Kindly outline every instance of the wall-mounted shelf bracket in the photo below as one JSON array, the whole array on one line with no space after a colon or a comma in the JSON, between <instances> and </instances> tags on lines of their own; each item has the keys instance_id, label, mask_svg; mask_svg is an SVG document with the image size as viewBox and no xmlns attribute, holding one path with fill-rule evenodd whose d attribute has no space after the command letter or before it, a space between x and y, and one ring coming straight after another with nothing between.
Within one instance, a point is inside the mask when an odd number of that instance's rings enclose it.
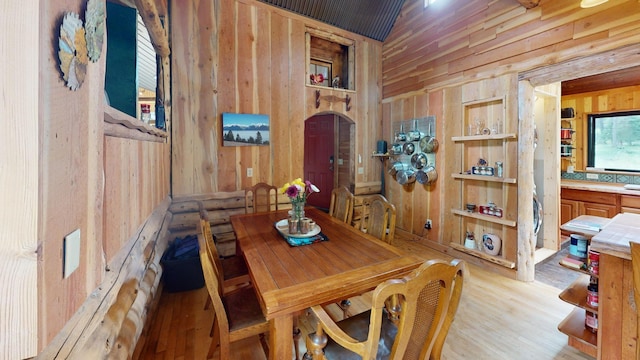
<instances>
[{"instance_id":1,"label":"wall-mounted shelf bracket","mask_svg":"<svg viewBox=\"0 0 640 360\"><path fill-rule=\"evenodd\" d=\"M329 102L329 103L340 102L344 102L345 104L346 111L350 111L351 109L351 98L347 93L345 97L346 98L341 98L334 95L331 95L322 97L320 94L320 90L318 89L316 90L315 91L315 105L316 109L319 108L320 104L320 100L323 99Z\"/></svg>"}]
</instances>

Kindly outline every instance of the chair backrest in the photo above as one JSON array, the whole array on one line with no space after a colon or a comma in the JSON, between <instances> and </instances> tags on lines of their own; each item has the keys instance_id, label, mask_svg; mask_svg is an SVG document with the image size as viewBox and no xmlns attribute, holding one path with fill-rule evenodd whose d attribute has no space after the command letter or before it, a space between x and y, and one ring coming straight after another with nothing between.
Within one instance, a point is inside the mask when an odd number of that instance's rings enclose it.
<instances>
[{"instance_id":1,"label":"chair backrest","mask_svg":"<svg viewBox=\"0 0 640 360\"><path fill-rule=\"evenodd\" d=\"M214 268L214 272L217 279L218 286L220 286L220 290L221 292L224 281L224 275L222 263L219 256L211 229L206 210L200 209L200 232L198 235L200 249L204 250ZM203 242L200 242L201 238Z\"/></svg>"},{"instance_id":2,"label":"chair backrest","mask_svg":"<svg viewBox=\"0 0 640 360\"><path fill-rule=\"evenodd\" d=\"M361 225L360 229L377 238L388 243L392 243L394 237L396 220L396 211L395 206L388 201L385 197L379 194L374 194L363 199Z\"/></svg>"},{"instance_id":3,"label":"chair backrest","mask_svg":"<svg viewBox=\"0 0 640 360\"><path fill-rule=\"evenodd\" d=\"M353 213L353 208L355 200L354 196L346 186L336 188L331 191L331 198L329 210L329 215L334 217L348 224L351 224Z\"/></svg>"},{"instance_id":4,"label":"chair backrest","mask_svg":"<svg viewBox=\"0 0 640 360\"><path fill-rule=\"evenodd\" d=\"M249 188L245 189L245 213L258 213L267 212L275 210L278 210L278 187L262 182L260 182Z\"/></svg>"},{"instance_id":5,"label":"chair backrest","mask_svg":"<svg viewBox=\"0 0 640 360\"><path fill-rule=\"evenodd\" d=\"M199 254L206 286L213 305L214 309L218 334L219 334L220 347L229 346L229 322L225 308L221 298L222 289L218 274L207 250L208 247L205 238L201 233L198 237L199 245Z\"/></svg>"},{"instance_id":6,"label":"chair backrest","mask_svg":"<svg viewBox=\"0 0 640 360\"><path fill-rule=\"evenodd\" d=\"M373 292L370 322L368 339L374 339L366 343L363 358L371 358L370 354L376 355L381 329L382 319L384 315L385 301L391 297L397 297L398 304L401 310L397 322L397 332L389 359L417 360L436 359L440 358L444 342L458 307L462 291L463 281L466 272L465 263L460 260L454 260L449 263L438 259L427 261L417 269L409 275L401 279L393 279L380 284Z\"/></svg>"}]
</instances>

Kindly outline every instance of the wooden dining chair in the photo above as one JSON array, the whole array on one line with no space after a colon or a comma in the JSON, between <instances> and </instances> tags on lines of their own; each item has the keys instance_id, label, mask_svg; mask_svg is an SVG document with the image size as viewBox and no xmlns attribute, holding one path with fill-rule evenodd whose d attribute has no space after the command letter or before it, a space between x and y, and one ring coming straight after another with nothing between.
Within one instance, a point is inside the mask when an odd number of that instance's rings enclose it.
<instances>
[{"instance_id":1,"label":"wooden dining chair","mask_svg":"<svg viewBox=\"0 0 640 360\"><path fill-rule=\"evenodd\" d=\"M363 199L362 214L360 229L365 232L377 238L390 244L392 244L394 239L396 220L396 207L388 201L385 197L379 194L374 194Z\"/></svg>"},{"instance_id":2,"label":"wooden dining chair","mask_svg":"<svg viewBox=\"0 0 640 360\"><path fill-rule=\"evenodd\" d=\"M249 188L245 189L245 213L256 213L267 212L275 210L278 210L278 189L276 186L261 182Z\"/></svg>"},{"instance_id":3,"label":"wooden dining chair","mask_svg":"<svg viewBox=\"0 0 640 360\"><path fill-rule=\"evenodd\" d=\"M444 342L457 310L462 291L463 281L466 272L465 263L460 260L454 260L449 263L438 259L427 261L409 275L401 279L391 279L377 286L373 293L371 309L358 315L347 318L336 323L321 306L312 306L311 311L318 320L317 331L307 336L307 352L303 359L339 359L343 360L356 359L383 359L398 360L402 359L431 360L440 359ZM386 299L397 296L401 310L396 321L389 316L385 308Z\"/></svg>"},{"instance_id":4,"label":"wooden dining chair","mask_svg":"<svg viewBox=\"0 0 640 360\"><path fill-rule=\"evenodd\" d=\"M216 348L220 348L219 359L225 360L230 358L230 343L253 336L259 335L266 356L269 354L264 336L269 330L269 324L264 316L253 288L249 287L238 288L232 292L225 294L221 291L222 286L214 264L211 260L207 247L204 236L198 236L200 249L199 254L206 285L214 310L213 336L208 353L207 359L212 358Z\"/></svg>"},{"instance_id":5,"label":"wooden dining chair","mask_svg":"<svg viewBox=\"0 0 640 360\"><path fill-rule=\"evenodd\" d=\"M355 202L355 197L346 186L341 186L343 187L334 188L331 193L329 211L329 215L336 218L345 223L351 225L353 214L353 210ZM344 318L348 316L348 310L351 304L350 299L345 299L340 302L337 305L342 309Z\"/></svg>"},{"instance_id":6,"label":"wooden dining chair","mask_svg":"<svg viewBox=\"0 0 640 360\"><path fill-rule=\"evenodd\" d=\"M346 186L342 186L332 190L331 195L329 210L329 215L334 217L350 225L352 220L353 214L353 210L355 199L354 195L350 191Z\"/></svg>"},{"instance_id":7,"label":"wooden dining chair","mask_svg":"<svg viewBox=\"0 0 640 360\"><path fill-rule=\"evenodd\" d=\"M245 286L250 284L250 279L247 266L242 256L233 256L222 258L219 255L215 243L214 237L211 231L210 221L206 210L200 209L200 232L199 236L203 237L205 248L212 263L214 264L217 278L223 293L227 293L239 287Z\"/></svg>"},{"instance_id":8,"label":"wooden dining chair","mask_svg":"<svg viewBox=\"0 0 640 360\"><path fill-rule=\"evenodd\" d=\"M640 243L630 241L629 244L630 244L632 261L633 289L633 293L636 311L640 314ZM640 341L636 340L636 360L640 360ZM640 319L640 315L636 316L637 326L637 334L636 338L640 339Z\"/></svg>"},{"instance_id":9,"label":"wooden dining chair","mask_svg":"<svg viewBox=\"0 0 640 360\"><path fill-rule=\"evenodd\" d=\"M234 293L239 291L242 294L246 293L245 287L253 291L251 281L243 256L235 256L224 258L219 257L210 225L208 214L202 205L200 208L200 219L201 233L198 235L200 247L204 246L207 255L213 267L217 282L218 289L223 295L235 297ZM295 355L295 360L299 359L299 341L301 332L298 326L297 316L294 320L293 336ZM212 304L212 297L210 296L205 305L205 310ZM215 322L210 332L210 336L214 336L215 332Z\"/></svg>"}]
</instances>

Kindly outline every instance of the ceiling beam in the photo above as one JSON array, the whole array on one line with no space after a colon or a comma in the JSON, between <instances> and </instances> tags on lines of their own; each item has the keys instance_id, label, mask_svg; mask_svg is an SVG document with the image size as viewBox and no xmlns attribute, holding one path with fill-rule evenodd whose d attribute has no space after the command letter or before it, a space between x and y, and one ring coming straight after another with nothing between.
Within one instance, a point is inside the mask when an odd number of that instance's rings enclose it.
<instances>
[{"instance_id":1,"label":"ceiling beam","mask_svg":"<svg viewBox=\"0 0 640 360\"><path fill-rule=\"evenodd\" d=\"M529 9L533 8L539 5L540 0L517 0L518 2L519 3L526 8Z\"/></svg>"}]
</instances>

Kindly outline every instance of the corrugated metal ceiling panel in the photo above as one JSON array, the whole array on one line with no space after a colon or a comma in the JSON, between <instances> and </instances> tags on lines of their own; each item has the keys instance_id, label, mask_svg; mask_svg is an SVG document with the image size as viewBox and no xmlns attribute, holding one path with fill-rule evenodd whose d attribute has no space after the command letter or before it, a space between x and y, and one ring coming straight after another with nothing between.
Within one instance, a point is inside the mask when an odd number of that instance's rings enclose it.
<instances>
[{"instance_id":1,"label":"corrugated metal ceiling panel","mask_svg":"<svg viewBox=\"0 0 640 360\"><path fill-rule=\"evenodd\" d=\"M402 7L404 0L306 0L259 0L262 2L288 10L317 20L336 27L380 41L384 41L390 32Z\"/></svg>"}]
</instances>

